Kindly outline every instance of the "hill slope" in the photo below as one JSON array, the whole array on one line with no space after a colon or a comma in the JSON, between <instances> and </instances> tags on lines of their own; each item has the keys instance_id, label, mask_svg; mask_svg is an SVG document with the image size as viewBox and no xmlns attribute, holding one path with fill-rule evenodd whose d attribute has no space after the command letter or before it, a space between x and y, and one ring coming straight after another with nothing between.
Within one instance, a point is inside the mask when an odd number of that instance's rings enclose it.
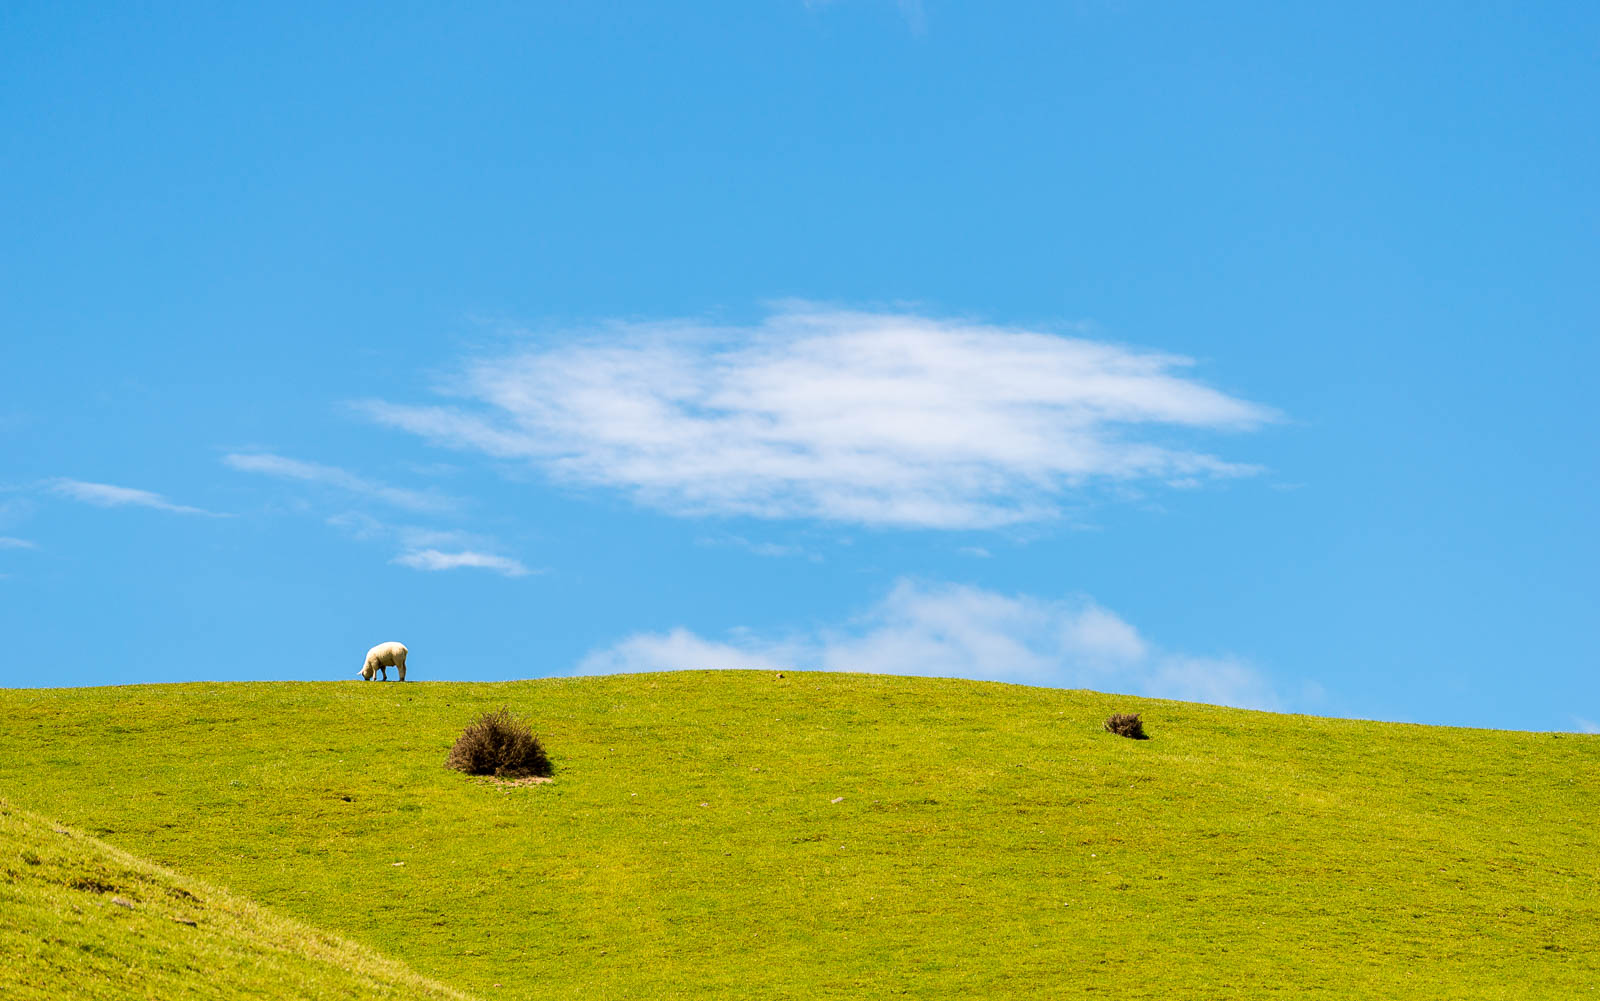
<instances>
[{"instance_id":1,"label":"hill slope","mask_svg":"<svg viewBox=\"0 0 1600 1001\"><path fill-rule=\"evenodd\" d=\"M1210 998L1322 992L1341 997L1585 997L1599 980L1600 738L1463 730L1272 715L1179 703L961 681L815 673L689 672L497 684L274 683L0 691L0 793L135 851L401 957L420 971L491 998L981 996ZM558 768L554 785L505 789L441 767L453 737L478 712L505 704L536 718ZM1143 712L1153 739L1139 743L1103 733L1100 721L1121 709Z\"/></svg>"},{"instance_id":2,"label":"hill slope","mask_svg":"<svg viewBox=\"0 0 1600 1001\"><path fill-rule=\"evenodd\" d=\"M10 1001L143 998L290 999L440 998L467 1001L466 997L352 943L281 918L214 888L147 863L110 846L0 801L0 986L0 994Z\"/></svg>"}]
</instances>

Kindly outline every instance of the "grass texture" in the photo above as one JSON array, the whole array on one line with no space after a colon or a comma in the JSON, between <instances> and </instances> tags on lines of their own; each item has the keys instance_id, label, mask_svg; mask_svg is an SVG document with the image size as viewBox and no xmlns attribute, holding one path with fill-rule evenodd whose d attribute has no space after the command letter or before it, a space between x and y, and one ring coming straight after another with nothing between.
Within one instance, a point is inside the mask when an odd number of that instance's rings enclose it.
<instances>
[{"instance_id":1,"label":"grass texture","mask_svg":"<svg viewBox=\"0 0 1600 1001\"><path fill-rule=\"evenodd\" d=\"M61 1001L65 999L305 999L433 998L469 1001L467 996L424 978L369 949L268 912L210 886L150 864L102 842L0 801L0 995L11 1001Z\"/></svg>"},{"instance_id":2,"label":"grass texture","mask_svg":"<svg viewBox=\"0 0 1600 1001\"><path fill-rule=\"evenodd\" d=\"M1259 713L1174 702L956 680L797 672L685 672L507 683L236 683L0 692L0 794L159 863L218 883L298 919L404 959L413 969L486 998L1351 998L1600 998L1600 737L1452 729ZM446 770L449 746L473 718L504 705L532 720L556 767L552 784L511 786ZM1102 729L1112 712L1139 712L1151 740L1127 740Z\"/></svg>"}]
</instances>

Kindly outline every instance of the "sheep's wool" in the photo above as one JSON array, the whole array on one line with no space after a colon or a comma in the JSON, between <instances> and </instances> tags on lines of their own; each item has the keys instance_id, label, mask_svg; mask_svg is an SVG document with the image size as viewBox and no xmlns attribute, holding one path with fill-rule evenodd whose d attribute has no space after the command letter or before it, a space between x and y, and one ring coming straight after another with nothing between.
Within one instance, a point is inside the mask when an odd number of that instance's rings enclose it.
<instances>
[{"instance_id":1,"label":"sheep's wool","mask_svg":"<svg viewBox=\"0 0 1600 1001\"><path fill-rule=\"evenodd\" d=\"M404 681L406 674L406 658L409 651L402 643L390 641L376 645L368 651L360 676L366 680L371 680L379 671L383 671L385 680L387 679L386 667L396 667L399 681Z\"/></svg>"}]
</instances>

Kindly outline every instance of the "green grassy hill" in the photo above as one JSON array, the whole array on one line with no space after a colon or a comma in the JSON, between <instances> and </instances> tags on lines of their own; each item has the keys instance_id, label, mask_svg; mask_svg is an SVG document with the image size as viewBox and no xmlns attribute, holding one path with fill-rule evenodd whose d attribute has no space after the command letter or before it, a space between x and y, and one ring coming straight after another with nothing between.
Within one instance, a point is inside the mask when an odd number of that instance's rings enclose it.
<instances>
[{"instance_id":1,"label":"green grassy hill","mask_svg":"<svg viewBox=\"0 0 1600 1001\"><path fill-rule=\"evenodd\" d=\"M11 1001L144 998L309 999L432 998L468 1001L467 996L424 978L366 948L275 915L206 884L148 864L120 850L0 801L0 995Z\"/></svg>"},{"instance_id":2,"label":"green grassy hill","mask_svg":"<svg viewBox=\"0 0 1600 1001\"><path fill-rule=\"evenodd\" d=\"M1162 997L1566 998L1600 996L1600 737L1420 727L1255 713L1189 704L961 681L817 673L692 672L497 684L271 683L0 691L0 794L151 860L212 881L483 998ZM534 719L558 766L554 784L509 789L444 770L446 749L472 716L504 703ZM1153 739L1139 743L1102 732L1100 722L1116 710L1142 711Z\"/></svg>"}]
</instances>

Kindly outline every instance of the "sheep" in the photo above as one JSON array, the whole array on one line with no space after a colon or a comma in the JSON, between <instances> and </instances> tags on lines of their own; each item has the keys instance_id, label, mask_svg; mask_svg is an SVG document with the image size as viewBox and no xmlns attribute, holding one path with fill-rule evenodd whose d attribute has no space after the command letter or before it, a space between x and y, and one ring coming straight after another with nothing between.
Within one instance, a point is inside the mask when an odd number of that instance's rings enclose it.
<instances>
[{"instance_id":1,"label":"sheep","mask_svg":"<svg viewBox=\"0 0 1600 1001\"><path fill-rule=\"evenodd\" d=\"M397 669L399 681L404 682L406 677L406 661L408 650L402 643L392 641L379 644L368 651L360 676L365 680L372 680L375 674L382 672L384 682L388 680L386 670L391 665Z\"/></svg>"}]
</instances>

